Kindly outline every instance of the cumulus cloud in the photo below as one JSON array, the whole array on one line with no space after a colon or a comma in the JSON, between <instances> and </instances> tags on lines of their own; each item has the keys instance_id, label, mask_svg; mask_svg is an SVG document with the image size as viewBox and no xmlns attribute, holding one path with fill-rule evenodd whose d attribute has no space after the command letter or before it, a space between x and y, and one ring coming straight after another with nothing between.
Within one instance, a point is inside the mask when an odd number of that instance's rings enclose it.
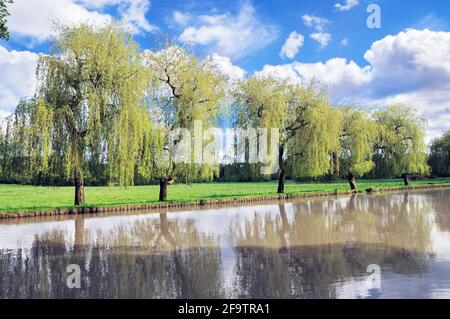
<instances>
[{"instance_id":1,"label":"cumulus cloud","mask_svg":"<svg viewBox=\"0 0 450 319\"><path fill-rule=\"evenodd\" d=\"M370 67L361 68L355 62L347 60L343 58L335 58L329 60L324 63L320 62L316 63L306 63L294 62L290 64L280 65L265 65L261 71L256 72L256 75L263 76L271 76L283 81L287 81L299 84L307 84L311 82L317 82L329 88L330 92L334 97L345 97L351 94L357 94L359 90L370 82L371 78L371 71Z\"/></svg>"},{"instance_id":2,"label":"cumulus cloud","mask_svg":"<svg viewBox=\"0 0 450 319\"><path fill-rule=\"evenodd\" d=\"M360 66L355 62L340 58L331 59L325 62L311 63L294 62L290 64L280 65L266 65L257 75L269 75L297 83L303 83L314 80L327 86L332 97L337 100L358 100L370 105L388 104L398 102L402 102L411 104L418 108L429 121L428 139L449 129L450 117L450 32L438 32L427 30L408 29L395 35L391 35L373 43L371 47L364 56L368 63L366 66Z\"/></svg>"},{"instance_id":3,"label":"cumulus cloud","mask_svg":"<svg viewBox=\"0 0 450 319\"><path fill-rule=\"evenodd\" d=\"M35 73L38 54L27 51L10 51L0 45L0 112L2 117L5 117L13 111L21 98L30 97L34 94L36 86L36 80Z\"/></svg>"},{"instance_id":4,"label":"cumulus cloud","mask_svg":"<svg viewBox=\"0 0 450 319\"><path fill-rule=\"evenodd\" d=\"M180 36L180 40L192 44L206 46L211 52L215 52L233 59L237 59L250 54L266 46L276 39L278 31L276 27L266 23L262 23L257 17L254 7L248 3L244 3L240 8L237 15L233 15L229 13L210 15L205 15L193 16L189 21L192 26L185 29Z\"/></svg>"},{"instance_id":5,"label":"cumulus cloud","mask_svg":"<svg viewBox=\"0 0 450 319\"><path fill-rule=\"evenodd\" d=\"M150 0L122 0L119 6L118 11L121 18L122 23L134 34L138 34L142 31L147 32L155 32L158 28L152 24L146 19L145 14L149 11L150 7Z\"/></svg>"},{"instance_id":6,"label":"cumulus cloud","mask_svg":"<svg viewBox=\"0 0 450 319\"><path fill-rule=\"evenodd\" d=\"M438 32L427 30L418 30L410 29L393 36L388 36L372 45L371 49L366 52L365 58L371 65L373 78L367 90L370 95L375 98L386 97L387 102L406 102L416 106L429 121L429 138L449 129L450 117L450 32Z\"/></svg>"},{"instance_id":7,"label":"cumulus cloud","mask_svg":"<svg viewBox=\"0 0 450 319\"><path fill-rule=\"evenodd\" d=\"M83 4L86 8L102 10L108 7L116 7L119 16L121 21L129 31L135 34L142 32L140 31L152 32L158 29L155 25L151 24L146 18L145 15L150 9L151 4L150 0L78 0L79 3Z\"/></svg>"},{"instance_id":8,"label":"cumulus cloud","mask_svg":"<svg viewBox=\"0 0 450 319\"><path fill-rule=\"evenodd\" d=\"M297 54L304 43L304 36L294 31L289 36L282 47L280 53L281 58L286 58L293 59Z\"/></svg>"},{"instance_id":9,"label":"cumulus cloud","mask_svg":"<svg viewBox=\"0 0 450 319\"><path fill-rule=\"evenodd\" d=\"M317 32L310 34L310 37L317 42L318 42L321 49L325 48L331 40L331 34L326 31L326 26L331 23L328 19L315 16L311 15L303 15L302 19L304 23L307 27L312 28Z\"/></svg>"},{"instance_id":10,"label":"cumulus cloud","mask_svg":"<svg viewBox=\"0 0 450 319\"><path fill-rule=\"evenodd\" d=\"M174 11L173 16L173 18L174 22L182 26L184 26L189 22L191 18L189 14L183 13L178 11Z\"/></svg>"},{"instance_id":11,"label":"cumulus cloud","mask_svg":"<svg viewBox=\"0 0 450 319\"><path fill-rule=\"evenodd\" d=\"M410 29L393 36L387 36L381 40L374 42L371 48L363 55L373 68L374 81L373 86L374 94L381 95L390 95L407 91L414 91L421 88L429 87L430 89L441 86L450 80L450 32L436 32L428 30L418 30Z\"/></svg>"},{"instance_id":12,"label":"cumulus cloud","mask_svg":"<svg viewBox=\"0 0 450 319\"><path fill-rule=\"evenodd\" d=\"M101 0L95 0L91 1L85 0L34 0L32 5L27 0L17 0L8 6L11 14L8 22L11 33L16 35L29 37L36 41L41 42L46 40L52 32L54 22L61 23L67 25L74 25L85 22L95 25L103 25L111 22L114 18L109 14L104 12L104 8L115 6L119 17L124 24L131 32L136 33L143 31L150 32L157 29L145 19L145 13L149 10L150 6L149 0L113 0L109 1Z\"/></svg>"},{"instance_id":13,"label":"cumulus cloud","mask_svg":"<svg viewBox=\"0 0 450 319\"><path fill-rule=\"evenodd\" d=\"M333 6L339 11L348 11L352 8L358 5L359 4L359 0L346 0L345 3L337 3Z\"/></svg>"},{"instance_id":14,"label":"cumulus cloud","mask_svg":"<svg viewBox=\"0 0 450 319\"><path fill-rule=\"evenodd\" d=\"M325 48L328 45L331 40L331 34L324 32L317 32L319 33L314 33L310 35L311 38L319 43L321 49Z\"/></svg>"},{"instance_id":15,"label":"cumulus cloud","mask_svg":"<svg viewBox=\"0 0 450 319\"><path fill-rule=\"evenodd\" d=\"M303 14L302 19L305 25L311 28L313 28L318 32L323 32L325 29L327 25L331 23L328 19L311 15L304 15Z\"/></svg>"},{"instance_id":16,"label":"cumulus cloud","mask_svg":"<svg viewBox=\"0 0 450 319\"><path fill-rule=\"evenodd\" d=\"M217 54L214 54L210 56L210 58L213 64L215 64L222 74L226 75L230 80L240 80L244 78L246 74L246 71L241 68L240 67L233 64L229 57L227 57L221 56Z\"/></svg>"}]
</instances>

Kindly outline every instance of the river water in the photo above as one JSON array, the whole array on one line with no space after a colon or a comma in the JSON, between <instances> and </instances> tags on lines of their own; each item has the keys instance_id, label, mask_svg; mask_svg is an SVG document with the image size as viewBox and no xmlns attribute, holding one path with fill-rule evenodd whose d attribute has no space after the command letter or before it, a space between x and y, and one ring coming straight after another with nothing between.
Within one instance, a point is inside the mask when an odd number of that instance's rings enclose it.
<instances>
[{"instance_id":1,"label":"river water","mask_svg":"<svg viewBox=\"0 0 450 319\"><path fill-rule=\"evenodd\" d=\"M228 207L111 215L107 214L32 218L19 220L0 220L0 298L450 298L450 189L380 195L358 195L266 204L254 206Z\"/></svg>"}]
</instances>

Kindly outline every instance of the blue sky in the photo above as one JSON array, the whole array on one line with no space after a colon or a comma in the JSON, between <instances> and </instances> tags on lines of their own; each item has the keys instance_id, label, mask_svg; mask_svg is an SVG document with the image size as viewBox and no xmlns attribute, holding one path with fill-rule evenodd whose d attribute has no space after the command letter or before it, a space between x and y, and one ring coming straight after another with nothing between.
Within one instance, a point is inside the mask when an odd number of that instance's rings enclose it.
<instances>
[{"instance_id":1,"label":"blue sky","mask_svg":"<svg viewBox=\"0 0 450 319\"><path fill-rule=\"evenodd\" d=\"M215 0L211 1L197 0L152 0L149 9L144 16L150 23L158 28L151 32L141 32L135 35L143 48L153 48L155 38L167 33L176 36L183 33L184 27L174 22L174 11L194 16L229 14L237 16L245 3L250 4L255 8L255 18L259 20L265 25L273 25L276 29L275 39L259 50L250 55L235 59L235 63L249 72L260 70L265 64L280 64L288 62L279 56L280 49L291 32L295 31L306 36L312 32L302 21L302 15L312 15L328 19L330 23L327 28L333 39L325 49L320 49L316 42L311 39L306 40L295 60L306 62L314 62L327 60L337 56L353 60L361 65L367 64L363 56L370 47L372 43L390 34L396 34L407 28L429 28L433 30L448 31L448 23L450 19L450 3L445 0L415 0L411 1L403 0L360 0L356 6L347 11L338 11L335 7L335 3L344 3L346 0L293 0L265 1ZM10 49L21 50L30 50L36 52L49 52L49 42L34 43L33 38L21 35L14 37L14 33L12 39L8 42L0 40L0 44ZM365 23L369 15L366 11L368 5L374 3L379 4L382 11L382 29L368 29ZM98 8L89 8L89 10L109 14L115 18L120 19L117 6L113 4ZM209 47L200 45L193 48L200 54L212 52ZM33 5L34 0L15 0ZM340 41L344 38L348 38L348 45L342 45ZM89 3L89 0L80 1L74 3ZM114 3L114 0L105 2ZM62 0L52 0L56 2Z\"/></svg>"},{"instance_id":2,"label":"blue sky","mask_svg":"<svg viewBox=\"0 0 450 319\"><path fill-rule=\"evenodd\" d=\"M450 3L445 0L428 1L424 0L295 0L264 1L248 0L213 0L17 0L10 6L11 16L9 22L11 41L0 41L0 118L13 111L17 98L33 95L34 84L32 72L37 55L48 53L52 21L57 20L63 23L74 24L87 21L96 24L106 23L112 19L122 20L144 49L152 49L156 40L168 33L190 44L195 52L203 56L212 55L231 77L240 78L257 74L269 74L296 81L314 78L328 87L333 101L344 103L353 103L367 107L398 102L413 103L429 121L428 136L430 138L450 129L450 70ZM381 10L381 29L368 29L366 22L370 14L365 11L370 4L378 4Z\"/></svg>"}]
</instances>

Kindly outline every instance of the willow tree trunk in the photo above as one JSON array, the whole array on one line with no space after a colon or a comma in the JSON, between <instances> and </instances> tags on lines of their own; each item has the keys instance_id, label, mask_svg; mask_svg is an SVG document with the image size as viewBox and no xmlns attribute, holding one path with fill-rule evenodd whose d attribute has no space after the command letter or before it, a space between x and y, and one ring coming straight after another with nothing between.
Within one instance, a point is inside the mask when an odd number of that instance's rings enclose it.
<instances>
[{"instance_id":1,"label":"willow tree trunk","mask_svg":"<svg viewBox=\"0 0 450 319\"><path fill-rule=\"evenodd\" d=\"M75 198L74 202L75 206L79 206L84 205L84 180L82 176L81 175L77 175L74 179L75 185Z\"/></svg>"},{"instance_id":2,"label":"willow tree trunk","mask_svg":"<svg viewBox=\"0 0 450 319\"><path fill-rule=\"evenodd\" d=\"M278 188L277 192L280 194L284 194L285 190L285 185L286 175L284 170L283 170L280 172L278 184Z\"/></svg>"},{"instance_id":3,"label":"willow tree trunk","mask_svg":"<svg viewBox=\"0 0 450 319\"><path fill-rule=\"evenodd\" d=\"M348 205L348 210L351 212L356 212L357 205L356 200L358 195L356 194L358 193L355 193L351 195Z\"/></svg>"},{"instance_id":4,"label":"willow tree trunk","mask_svg":"<svg viewBox=\"0 0 450 319\"><path fill-rule=\"evenodd\" d=\"M164 178L165 179L160 179L160 184L159 201L161 201L162 202L167 200L167 193L168 179Z\"/></svg>"},{"instance_id":5,"label":"willow tree trunk","mask_svg":"<svg viewBox=\"0 0 450 319\"><path fill-rule=\"evenodd\" d=\"M282 146L280 146L279 150L278 163L279 161L280 172L279 177L278 188L277 192L280 194L284 194L285 190L286 170L285 164L283 159L284 151L284 147Z\"/></svg>"},{"instance_id":6,"label":"willow tree trunk","mask_svg":"<svg viewBox=\"0 0 450 319\"><path fill-rule=\"evenodd\" d=\"M347 176L350 186L351 190L353 191L357 191L357 187L355 178L352 172L348 172L348 176Z\"/></svg>"},{"instance_id":7,"label":"willow tree trunk","mask_svg":"<svg viewBox=\"0 0 450 319\"><path fill-rule=\"evenodd\" d=\"M406 174L403 174L402 176L405 186L409 186L409 179L408 174L404 173Z\"/></svg>"},{"instance_id":8,"label":"willow tree trunk","mask_svg":"<svg viewBox=\"0 0 450 319\"><path fill-rule=\"evenodd\" d=\"M84 233L85 235L84 226L84 217L79 215L75 217L75 246L74 244L75 250L80 250L80 248L82 248L84 244Z\"/></svg>"},{"instance_id":9,"label":"willow tree trunk","mask_svg":"<svg viewBox=\"0 0 450 319\"><path fill-rule=\"evenodd\" d=\"M339 158L336 152L333 152L332 155L332 159L333 171L329 174L331 182L332 181L337 181L339 177Z\"/></svg>"},{"instance_id":10,"label":"willow tree trunk","mask_svg":"<svg viewBox=\"0 0 450 319\"><path fill-rule=\"evenodd\" d=\"M165 238L166 238L169 243L170 243L175 250L176 246L176 242L170 231L169 224L168 220L167 213L161 213L160 216L160 220L161 224L160 227L161 235Z\"/></svg>"}]
</instances>

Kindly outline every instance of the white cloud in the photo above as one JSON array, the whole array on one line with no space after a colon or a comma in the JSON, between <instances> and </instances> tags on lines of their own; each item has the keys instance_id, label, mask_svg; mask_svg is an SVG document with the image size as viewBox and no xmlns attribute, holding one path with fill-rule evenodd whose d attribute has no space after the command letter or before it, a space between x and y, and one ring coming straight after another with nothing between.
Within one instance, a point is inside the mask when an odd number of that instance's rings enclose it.
<instances>
[{"instance_id":1,"label":"white cloud","mask_svg":"<svg viewBox=\"0 0 450 319\"><path fill-rule=\"evenodd\" d=\"M76 0L76 2L77 2L88 8L95 9L99 9L109 5L116 5L121 3L123 1L121 0Z\"/></svg>"},{"instance_id":2,"label":"white cloud","mask_svg":"<svg viewBox=\"0 0 450 319\"><path fill-rule=\"evenodd\" d=\"M319 43L321 49L325 48L331 40L331 34L326 32L326 26L331 23L328 19L310 15L303 15L302 19L305 25L309 27L314 29L316 32L309 35L313 40Z\"/></svg>"},{"instance_id":3,"label":"white cloud","mask_svg":"<svg viewBox=\"0 0 450 319\"><path fill-rule=\"evenodd\" d=\"M340 42L342 44L340 45L347 46L348 46L348 38L344 37L346 38L342 38Z\"/></svg>"},{"instance_id":4,"label":"white cloud","mask_svg":"<svg viewBox=\"0 0 450 319\"><path fill-rule=\"evenodd\" d=\"M319 43L321 49L325 48L328 45L331 40L331 34L322 32L317 32L319 33L314 33L310 35L311 38Z\"/></svg>"},{"instance_id":5,"label":"white cloud","mask_svg":"<svg viewBox=\"0 0 450 319\"><path fill-rule=\"evenodd\" d=\"M409 29L396 35L391 35L373 43L371 47L364 56L368 62L367 66L361 67L354 62L339 58L331 59L325 62L311 63L301 63L297 62L283 65L266 65L261 71L256 73L260 75L274 75L279 78L297 83L301 83L313 79L327 86L332 97L337 100L360 101L369 105L377 105L398 102L410 103L419 109L429 122L428 135L428 140L450 128L450 32L436 32L428 30L419 30Z\"/></svg>"},{"instance_id":6,"label":"white cloud","mask_svg":"<svg viewBox=\"0 0 450 319\"><path fill-rule=\"evenodd\" d=\"M315 16L311 15L304 15L303 14L302 19L305 25L311 28L314 28L317 32L321 32L325 31L326 26L331 23L328 19Z\"/></svg>"},{"instance_id":7,"label":"white cloud","mask_svg":"<svg viewBox=\"0 0 450 319\"><path fill-rule=\"evenodd\" d=\"M191 18L189 14L187 14L177 11L176 10L173 14L173 20L178 24L182 26L184 26L188 23Z\"/></svg>"},{"instance_id":8,"label":"white cloud","mask_svg":"<svg viewBox=\"0 0 450 319\"><path fill-rule=\"evenodd\" d=\"M336 3L334 7L338 10L341 11L348 11L352 8L358 5L359 3L359 1L357 0L346 0L346 2L342 4L340 3Z\"/></svg>"},{"instance_id":9,"label":"white cloud","mask_svg":"<svg viewBox=\"0 0 450 319\"><path fill-rule=\"evenodd\" d=\"M254 7L250 3L245 3L241 6L238 15L233 15L229 13L214 15L202 15L194 17L190 20L193 25L185 29L180 36L181 40L188 43L206 46L211 51L235 59L248 55L264 47L273 41L277 37L278 29L271 25L262 23L256 16Z\"/></svg>"},{"instance_id":10,"label":"white cloud","mask_svg":"<svg viewBox=\"0 0 450 319\"><path fill-rule=\"evenodd\" d=\"M133 34L137 34L143 31L148 32L152 32L158 29L157 27L152 24L146 19L145 14L149 11L150 7L150 0L122 0L122 4L119 6L118 10L121 17L121 20L125 25Z\"/></svg>"},{"instance_id":11,"label":"white cloud","mask_svg":"<svg viewBox=\"0 0 450 319\"><path fill-rule=\"evenodd\" d=\"M428 30L418 30L410 29L393 36L387 36L381 40L373 43L370 50L365 53L364 57L371 65L373 69L374 82L373 86L374 94L380 95L392 94L416 90L425 87L432 89L436 87L440 87L450 81L450 32L436 32Z\"/></svg>"},{"instance_id":12,"label":"white cloud","mask_svg":"<svg viewBox=\"0 0 450 319\"><path fill-rule=\"evenodd\" d=\"M219 54L214 54L210 56L212 63L214 63L221 72L222 73L227 76L230 80L239 80L244 78L246 74L246 71L241 68L240 67L235 65L231 62L230 58L218 55Z\"/></svg>"},{"instance_id":13,"label":"white cloud","mask_svg":"<svg viewBox=\"0 0 450 319\"><path fill-rule=\"evenodd\" d=\"M289 36L282 47L280 52L280 56L283 58L287 58L291 59L295 57L304 43L304 36L294 31Z\"/></svg>"},{"instance_id":14,"label":"white cloud","mask_svg":"<svg viewBox=\"0 0 450 319\"><path fill-rule=\"evenodd\" d=\"M112 21L112 16L89 10L71 0L60 0L56 1L50 0L33 0L32 6L29 1L23 0L18 0L9 6L11 15L9 19L9 29L11 33L23 36L28 36L38 41L43 41L48 38L52 31L53 23L58 21L62 23L71 25L83 22L88 22L92 24L103 24Z\"/></svg>"},{"instance_id":15,"label":"white cloud","mask_svg":"<svg viewBox=\"0 0 450 319\"><path fill-rule=\"evenodd\" d=\"M16 0L9 7L11 15L8 22L11 33L17 35L30 37L36 41L41 42L46 40L52 32L54 22L61 23L67 25L76 25L84 22L96 25L103 25L111 22L114 18L109 14L102 11L107 7L115 6L119 17L124 24L131 32L136 33L143 31L150 32L157 29L145 19L145 13L149 10L150 6L149 0L95 0L91 1L85 0L33 0L32 4L26 0Z\"/></svg>"},{"instance_id":16,"label":"white cloud","mask_svg":"<svg viewBox=\"0 0 450 319\"><path fill-rule=\"evenodd\" d=\"M428 30L418 30L410 29L393 36L388 36L381 40L374 43L369 51L365 53L365 58L372 66L373 79L368 90L369 94L376 98L386 97L387 101L404 101L415 105L429 121L429 128L428 132L429 138L450 129L450 32L436 32Z\"/></svg>"},{"instance_id":17,"label":"white cloud","mask_svg":"<svg viewBox=\"0 0 450 319\"><path fill-rule=\"evenodd\" d=\"M282 81L286 81L292 83L298 84L302 84L306 81L304 77L295 70L295 65L299 62L295 62L291 64L275 65L266 65L259 71L255 72L254 76L268 77L272 77L275 79Z\"/></svg>"},{"instance_id":18,"label":"white cloud","mask_svg":"<svg viewBox=\"0 0 450 319\"><path fill-rule=\"evenodd\" d=\"M146 19L145 15L150 9L151 4L150 0L71 0L81 4L85 7L89 9L104 10L102 9L115 7L122 23L129 28L130 31L136 34L141 31L152 32L158 29L157 27L153 25Z\"/></svg>"},{"instance_id":19,"label":"white cloud","mask_svg":"<svg viewBox=\"0 0 450 319\"><path fill-rule=\"evenodd\" d=\"M28 51L9 51L1 45L0 48L0 108L1 116L4 117L15 109L20 99L33 96L36 86L36 79L35 75L37 59L38 55Z\"/></svg>"},{"instance_id":20,"label":"white cloud","mask_svg":"<svg viewBox=\"0 0 450 319\"><path fill-rule=\"evenodd\" d=\"M277 66L265 65L262 70L255 74L262 76L272 76L278 79L300 84L306 84L314 81L319 82L329 88L331 94L336 97L347 96L351 94L356 94L360 88L365 86L371 79L370 67L360 68L355 62L340 58L335 58L329 60L324 63L320 62L316 63L306 63L294 62L291 64L279 65Z\"/></svg>"}]
</instances>

